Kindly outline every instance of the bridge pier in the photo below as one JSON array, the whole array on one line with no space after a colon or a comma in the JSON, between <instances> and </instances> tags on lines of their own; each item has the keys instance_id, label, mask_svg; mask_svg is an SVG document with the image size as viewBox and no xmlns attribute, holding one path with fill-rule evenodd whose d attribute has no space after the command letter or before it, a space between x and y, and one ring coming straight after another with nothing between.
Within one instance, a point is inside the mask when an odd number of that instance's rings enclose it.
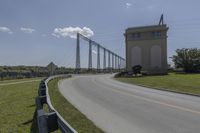
<instances>
[{"instance_id":1,"label":"bridge pier","mask_svg":"<svg viewBox=\"0 0 200 133\"><path fill-rule=\"evenodd\" d=\"M121 58L119 56L118 60L119 58L119 70L121 70Z\"/></svg>"},{"instance_id":2,"label":"bridge pier","mask_svg":"<svg viewBox=\"0 0 200 133\"><path fill-rule=\"evenodd\" d=\"M114 54L112 52L112 70L114 70Z\"/></svg>"},{"instance_id":3,"label":"bridge pier","mask_svg":"<svg viewBox=\"0 0 200 133\"><path fill-rule=\"evenodd\" d=\"M110 72L111 70L111 64L110 55L110 51L108 49L108 68Z\"/></svg>"},{"instance_id":4,"label":"bridge pier","mask_svg":"<svg viewBox=\"0 0 200 133\"><path fill-rule=\"evenodd\" d=\"M100 47L101 46L97 45L97 72L100 72Z\"/></svg>"},{"instance_id":5,"label":"bridge pier","mask_svg":"<svg viewBox=\"0 0 200 133\"><path fill-rule=\"evenodd\" d=\"M115 70L117 70L117 55L115 55Z\"/></svg>"},{"instance_id":6,"label":"bridge pier","mask_svg":"<svg viewBox=\"0 0 200 133\"><path fill-rule=\"evenodd\" d=\"M103 48L103 66L104 72L106 69L106 50L107 49Z\"/></svg>"},{"instance_id":7,"label":"bridge pier","mask_svg":"<svg viewBox=\"0 0 200 133\"><path fill-rule=\"evenodd\" d=\"M80 38L79 33L77 33L77 40L76 45L77 43L76 50L76 70L74 70L78 73L79 73L81 65L80 67L80 43L79 36Z\"/></svg>"},{"instance_id":8,"label":"bridge pier","mask_svg":"<svg viewBox=\"0 0 200 133\"><path fill-rule=\"evenodd\" d=\"M119 71L119 56L117 56L117 68Z\"/></svg>"},{"instance_id":9,"label":"bridge pier","mask_svg":"<svg viewBox=\"0 0 200 133\"><path fill-rule=\"evenodd\" d=\"M92 43L90 39L89 42L89 54L88 67L89 70L92 70Z\"/></svg>"}]
</instances>

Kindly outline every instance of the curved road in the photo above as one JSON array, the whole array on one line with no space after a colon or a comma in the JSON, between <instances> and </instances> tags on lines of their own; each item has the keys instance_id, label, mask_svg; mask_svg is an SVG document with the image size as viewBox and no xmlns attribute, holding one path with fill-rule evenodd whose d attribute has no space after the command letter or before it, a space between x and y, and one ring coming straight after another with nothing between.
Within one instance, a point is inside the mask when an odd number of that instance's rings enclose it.
<instances>
[{"instance_id":1,"label":"curved road","mask_svg":"<svg viewBox=\"0 0 200 133\"><path fill-rule=\"evenodd\" d=\"M107 75L74 76L59 83L59 88L64 97L96 124L99 127L103 130L108 133L200 133L200 98L196 97L179 94L168 92L156 90L146 88L119 82L112 79L112 75L107 74Z\"/></svg>"}]
</instances>

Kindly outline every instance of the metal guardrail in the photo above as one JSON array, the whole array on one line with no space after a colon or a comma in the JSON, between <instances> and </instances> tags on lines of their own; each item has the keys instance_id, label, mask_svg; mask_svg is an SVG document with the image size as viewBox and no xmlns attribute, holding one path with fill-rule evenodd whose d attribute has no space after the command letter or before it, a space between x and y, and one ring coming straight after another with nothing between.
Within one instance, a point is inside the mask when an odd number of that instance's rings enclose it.
<instances>
[{"instance_id":1,"label":"metal guardrail","mask_svg":"<svg viewBox=\"0 0 200 133\"><path fill-rule=\"evenodd\" d=\"M47 133L55 131L59 129L60 129L62 133L78 133L77 131L70 126L56 110L53 106L50 99L48 85L47 85L49 81L55 78L62 77L68 78L72 76L70 75L56 75L58 76L53 76L42 80L39 87L38 94L39 95L36 99L37 116L37 120L39 133ZM44 104L47 104L48 106L49 112L47 113L44 112L43 107Z\"/></svg>"}]
</instances>

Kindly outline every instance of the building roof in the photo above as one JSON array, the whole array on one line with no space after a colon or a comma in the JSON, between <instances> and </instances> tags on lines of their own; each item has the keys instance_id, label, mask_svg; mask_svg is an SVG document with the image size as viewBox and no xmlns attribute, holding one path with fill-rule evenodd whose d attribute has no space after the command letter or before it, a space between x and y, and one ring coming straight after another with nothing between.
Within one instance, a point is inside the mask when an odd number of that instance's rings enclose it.
<instances>
[{"instance_id":1,"label":"building roof","mask_svg":"<svg viewBox=\"0 0 200 133\"><path fill-rule=\"evenodd\" d=\"M133 32L142 32L153 31L157 31L168 30L168 28L166 24L162 25L154 25L146 26L132 27L126 29L126 33Z\"/></svg>"}]
</instances>

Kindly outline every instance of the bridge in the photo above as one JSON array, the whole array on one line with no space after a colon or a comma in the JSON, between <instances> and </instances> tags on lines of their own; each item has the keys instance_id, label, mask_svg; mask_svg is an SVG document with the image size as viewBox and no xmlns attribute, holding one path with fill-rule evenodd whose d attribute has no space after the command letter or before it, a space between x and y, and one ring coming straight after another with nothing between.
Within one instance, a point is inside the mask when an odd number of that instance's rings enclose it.
<instances>
[{"instance_id":1,"label":"bridge","mask_svg":"<svg viewBox=\"0 0 200 133\"><path fill-rule=\"evenodd\" d=\"M80 44L80 39L82 39L87 42L88 42L88 68L85 68L86 69L90 71L95 70L98 72L107 72L118 71L125 68L125 59L114 52L108 49L96 42L79 33L77 33L76 44L76 72L80 72L82 70L80 69L85 69L83 68L81 68L81 64L80 51L81 53ZM93 65L92 58L93 60L92 53L92 49L93 47L97 48L96 68L93 67ZM103 64L101 68L101 58L104 58L103 59ZM104 56L102 57L101 55L102 55ZM104 53L102 54L100 53Z\"/></svg>"}]
</instances>

